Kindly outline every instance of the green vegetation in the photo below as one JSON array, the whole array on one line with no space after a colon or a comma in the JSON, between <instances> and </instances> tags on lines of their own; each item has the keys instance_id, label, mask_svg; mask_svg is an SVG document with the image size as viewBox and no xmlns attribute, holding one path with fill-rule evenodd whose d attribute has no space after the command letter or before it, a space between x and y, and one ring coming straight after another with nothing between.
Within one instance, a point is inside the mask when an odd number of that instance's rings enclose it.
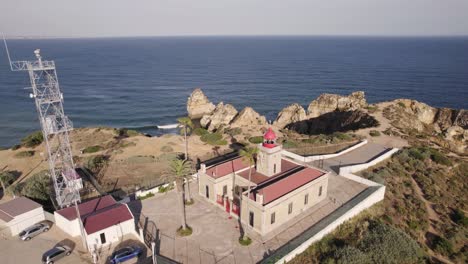
<instances>
[{"instance_id":1,"label":"green vegetation","mask_svg":"<svg viewBox=\"0 0 468 264\"><path fill-rule=\"evenodd\" d=\"M381 135L381 133L379 131L375 130L370 130L369 135L373 137L377 137Z\"/></svg>"},{"instance_id":2,"label":"green vegetation","mask_svg":"<svg viewBox=\"0 0 468 264\"><path fill-rule=\"evenodd\" d=\"M103 155L95 155L97 156L93 156L88 159L86 166L92 173L97 174L98 174L101 169L106 165L108 161L108 157L107 157Z\"/></svg>"},{"instance_id":3,"label":"green vegetation","mask_svg":"<svg viewBox=\"0 0 468 264\"><path fill-rule=\"evenodd\" d=\"M225 133L231 136L232 137L238 135L242 133L242 129L238 127L234 128L227 128L224 130L224 134Z\"/></svg>"},{"instance_id":4,"label":"green vegetation","mask_svg":"<svg viewBox=\"0 0 468 264\"><path fill-rule=\"evenodd\" d=\"M298 143L292 140L284 140L282 143L283 147L286 149L290 148L294 148L298 147Z\"/></svg>"},{"instance_id":5,"label":"green vegetation","mask_svg":"<svg viewBox=\"0 0 468 264\"><path fill-rule=\"evenodd\" d=\"M161 193L165 193L173 189L174 188L173 184L168 184L170 185L163 187L165 186L160 186L158 190L160 194Z\"/></svg>"},{"instance_id":6,"label":"green vegetation","mask_svg":"<svg viewBox=\"0 0 468 264\"><path fill-rule=\"evenodd\" d=\"M252 241L250 237L243 238L245 237L240 237L242 238L238 238L240 239L238 240L241 245L243 246L247 246L251 244L252 242Z\"/></svg>"},{"instance_id":7,"label":"green vegetation","mask_svg":"<svg viewBox=\"0 0 468 264\"><path fill-rule=\"evenodd\" d=\"M382 166L378 166L361 173L363 177L385 184L387 188L383 205L382 219L390 225L403 231L423 245L449 258L455 262L463 263L467 261L465 244L468 233L466 226L467 220L464 213L467 207L468 201L466 194L466 175L468 175L468 162L447 156L435 149L427 147L411 147L402 150L392 157L391 161ZM428 206L432 207L436 215L431 218L427 210ZM430 223L435 231L429 231ZM436 232L435 236L430 234ZM422 192L422 197L418 192Z\"/></svg>"},{"instance_id":8,"label":"green vegetation","mask_svg":"<svg viewBox=\"0 0 468 264\"><path fill-rule=\"evenodd\" d=\"M379 110L377 106L375 105L369 105L365 108L367 109L369 113L374 113L378 111Z\"/></svg>"},{"instance_id":9,"label":"green vegetation","mask_svg":"<svg viewBox=\"0 0 468 264\"><path fill-rule=\"evenodd\" d=\"M10 172L9 171L5 171L0 173L0 183L3 190L6 191L7 189L10 185L15 179L14 175Z\"/></svg>"},{"instance_id":10,"label":"green vegetation","mask_svg":"<svg viewBox=\"0 0 468 264\"><path fill-rule=\"evenodd\" d=\"M22 145L18 144L13 146L12 145L11 150L16 150L22 147L20 146Z\"/></svg>"},{"instance_id":11,"label":"green vegetation","mask_svg":"<svg viewBox=\"0 0 468 264\"><path fill-rule=\"evenodd\" d=\"M320 241L314 244L301 254L290 263L354 263L358 264L363 263L421 263L424 259L424 253L416 241L400 230L373 218L371 215L363 219L357 219L347 222L342 225L333 233L327 236Z\"/></svg>"},{"instance_id":12,"label":"green vegetation","mask_svg":"<svg viewBox=\"0 0 468 264\"><path fill-rule=\"evenodd\" d=\"M160 150L163 152L173 152L174 150L171 146L165 145L163 146L162 146Z\"/></svg>"},{"instance_id":13,"label":"green vegetation","mask_svg":"<svg viewBox=\"0 0 468 264\"><path fill-rule=\"evenodd\" d=\"M189 236L191 235L193 231L191 227L190 226L186 226L186 228L183 228L182 226L177 230L177 234L180 236Z\"/></svg>"},{"instance_id":14,"label":"green vegetation","mask_svg":"<svg viewBox=\"0 0 468 264\"><path fill-rule=\"evenodd\" d=\"M223 138L222 134L216 132L214 133L208 133L201 136L201 139L202 141L211 145L227 145L227 141L224 139Z\"/></svg>"},{"instance_id":15,"label":"green vegetation","mask_svg":"<svg viewBox=\"0 0 468 264\"><path fill-rule=\"evenodd\" d=\"M41 131L37 131L27 136L21 140L21 146L28 147L34 147L40 145L43 141L44 139Z\"/></svg>"},{"instance_id":16,"label":"green vegetation","mask_svg":"<svg viewBox=\"0 0 468 264\"><path fill-rule=\"evenodd\" d=\"M83 153L85 154L90 153L94 153L102 150L103 149L102 147L98 145L93 145L95 146L89 146L82 150Z\"/></svg>"},{"instance_id":17,"label":"green vegetation","mask_svg":"<svg viewBox=\"0 0 468 264\"><path fill-rule=\"evenodd\" d=\"M257 136L253 137L250 137L248 141L251 143L255 144L259 144L263 142L263 136Z\"/></svg>"},{"instance_id":18,"label":"green vegetation","mask_svg":"<svg viewBox=\"0 0 468 264\"><path fill-rule=\"evenodd\" d=\"M133 130L125 128L118 128L120 129L115 129L115 133L116 133L118 137L133 137L139 135L141 135L141 133L135 130Z\"/></svg>"},{"instance_id":19,"label":"green vegetation","mask_svg":"<svg viewBox=\"0 0 468 264\"><path fill-rule=\"evenodd\" d=\"M49 201L52 193L52 187L51 179L49 175L48 171L42 171L38 173L27 179L27 181L19 188L22 195L23 195L35 200L40 200L45 202Z\"/></svg>"},{"instance_id":20,"label":"green vegetation","mask_svg":"<svg viewBox=\"0 0 468 264\"><path fill-rule=\"evenodd\" d=\"M144 200L155 196L154 194L150 192L143 196L138 196L138 200Z\"/></svg>"},{"instance_id":21,"label":"green vegetation","mask_svg":"<svg viewBox=\"0 0 468 264\"><path fill-rule=\"evenodd\" d=\"M16 152L15 157L20 158L30 157L34 156L35 152L36 151L22 151L17 153Z\"/></svg>"},{"instance_id":22,"label":"green vegetation","mask_svg":"<svg viewBox=\"0 0 468 264\"><path fill-rule=\"evenodd\" d=\"M402 102L398 102L398 106L404 108L406 108L406 105Z\"/></svg>"},{"instance_id":23,"label":"green vegetation","mask_svg":"<svg viewBox=\"0 0 468 264\"><path fill-rule=\"evenodd\" d=\"M204 128L200 128L202 127L198 128L195 128L193 131L194 134L200 136L202 136L206 134L209 134L210 132Z\"/></svg>"}]
</instances>

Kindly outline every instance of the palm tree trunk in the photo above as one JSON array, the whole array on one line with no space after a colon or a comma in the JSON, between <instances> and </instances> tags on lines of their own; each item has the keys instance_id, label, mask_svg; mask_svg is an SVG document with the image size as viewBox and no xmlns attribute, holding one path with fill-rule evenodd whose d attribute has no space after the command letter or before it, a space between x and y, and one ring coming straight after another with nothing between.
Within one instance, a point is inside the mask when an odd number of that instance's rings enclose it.
<instances>
[{"instance_id":1,"label":"palm tree trunk","mask_svg":"<svg viewBox=\"0 0 468 264\"><path fill-rule=\"evenodd\" d=\"M2 187L3 191L3 195L7 194L6 193L6 190L4 182L2 179L0 179L0 183Z\"/></svg>"},{"instance_id":2,"label":"palm tree trunk","mask_svg":"<svg viewBox=\"0 0 468 264\"><path fill-rule=\"evenodd\" d=\"M192 201L192 197L190 187L190 182L189 184L190 180L188 176L188 178L186 178L187 194L187 201Z\"/></svg>"},{"instance_id":3,"label":"palm tree trunk","mask_svg":"<svg viewBox=\"0 0 468 264\"><path fill-rule=\"evenodd\" d=\"M251 183L252 165L253 164L249 163L250 166L249 171L249 178L248 187L247 204L246 210L247 214L247 226L251 225L250 224L250 214L249 210L250 196ZM243 240L245 240L249 237L247 237L247 234L244 230L244 235Z\"/></svg>"},{"instance_id":4,"label":"palm tree trunk","mask_svg":"<svg viewBox=\"0 0 468 264\"><path fill-rule=\"evenodd\" d=\"M188 149L187 134L187 125L184 126L184 130L185 146L185 157L184 157L186 161L188 158Z\"/></svg>"},{"instance_id":5,"label":"palm tree trunk","mask_svg":"<svg viewBox=\"0 0 468 264\"><path fill-rule=\"evenodd\" d=\"M186 222L185 209L183 193L183 179L181 182L179 179L179 183L178 185L176 181L178 193L179 206L181 218L181 223L182 229L186 229L187 227Z\"/></svg>"}]
</instances>

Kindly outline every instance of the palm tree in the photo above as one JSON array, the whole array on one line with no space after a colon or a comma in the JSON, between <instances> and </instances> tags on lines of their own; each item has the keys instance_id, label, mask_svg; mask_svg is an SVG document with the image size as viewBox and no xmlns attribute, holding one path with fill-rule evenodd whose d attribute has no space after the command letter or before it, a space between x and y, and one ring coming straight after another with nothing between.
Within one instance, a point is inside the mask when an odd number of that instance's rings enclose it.
<instances>
[{"instance_id":1,"label":"palm tree","mask_svg":"<svg viewBox=\"0 0 468 264\"><path fill-rule=\"evenodd\" d=\"M246 205L247 205L246 211L248 215L249 213L249 206L250 200L249 202L250 196L251 182L252 168L255 162L255 157L258 152L258 148L256 147L246 147L240 151L240 155L244 161L248 162L249 166L249 175L247 201ZM247 240L248 238L246 232L244 232L243 239L243 240Z\"/></svg>"},{"instance_id":2,"label":"palm tree","mask_svg":"<svg viewBox=\"0 0 468 264\"><path fill-rule=\"evenodd\" d=\"M187 229L187 228L184 203L183 192L184 191L183 186L184 180L187 175L190 174L191 168L190 162L186 160L177 159L173 159L170 165L171 169L171 171L176 178L176 182L178 195L179 204L181 213L181 224L183 230Z\"/></svg>"},{"instance_id":3,"label":"palm tree","mask_svg":"<svg viewBox=\"0 0 468 264\"><path fill-rule=\"evenodd\" d=\"M182 118L178 118L177 120L180 126L182 126L180 133L184 135L185 147L185 155L184 157L186 161L188 158L188 147L187 134L191 132L193 130L194 126L193 122L192 121L189 117L180 117Z\"/></svg>"}]
</instances>

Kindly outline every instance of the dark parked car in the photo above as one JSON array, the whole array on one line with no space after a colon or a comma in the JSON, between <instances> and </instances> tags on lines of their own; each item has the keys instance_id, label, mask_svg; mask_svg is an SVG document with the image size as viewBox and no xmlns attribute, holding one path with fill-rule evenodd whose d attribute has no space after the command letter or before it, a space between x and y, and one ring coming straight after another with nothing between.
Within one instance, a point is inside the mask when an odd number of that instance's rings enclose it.
<instances>
[{"instance_id":1,"label":"dark parked car","mask_svg":"<svg viewBox=\"0 0 468 264\"><path fill-rule=\"evenodd\" d=\"M56 261L64 257L64 256L68 256L71 254L71 250L69 247L65 246L57 246L44 253L42 257L42 263L47 264L52 264Z\"/></svg>"},{"instance_id":2,"label":"dark parked car","mask_svg":"<svg viewBox=\"0 0 468 264\"><path fill-rule=\"evenodd\" d=\"M141 256L142 250L140 247L134 246L122 248L114 252L113 253L110 260L111 264L115 264L123 262L133 258Z\"/></svg>"},{"instance_id":3,"label":"dark parked car","mask_svg":"<svg viewBox=\"0 0 468 264\"><path fill-rule=\"evenodd\" d=\"M50 229L50 225L46 223L38 223L40 224L36 224L27 228L21 232L19 234L20 239L25 241L29 240L34 237L41 233L46 232Z\"/></svg>"}]
</instances>

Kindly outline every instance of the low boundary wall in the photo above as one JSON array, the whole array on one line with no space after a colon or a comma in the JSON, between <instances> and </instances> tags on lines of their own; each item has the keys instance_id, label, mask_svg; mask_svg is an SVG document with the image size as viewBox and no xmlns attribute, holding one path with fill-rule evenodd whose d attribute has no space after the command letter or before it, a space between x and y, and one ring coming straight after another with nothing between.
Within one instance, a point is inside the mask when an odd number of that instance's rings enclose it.
<instances>
[{"instance_id":1,"label":"low boundary wall","mask_svg":"<svg viewBox=\"0 0 468 264\"><path fill-rule=\"evenodd\" d=\"M384 160L389 158L399 150L396 147L387 151L369 162L340 168L338 177L344 177L368 186L367 188L349 201L327 216L298 236L294 238L286 244L281 247L272 254L261 261L260 263L269 263L282 264L291 260L297 255L305 251L309 246L323 238L326 235L330 233L343 223L368 208L384 199L385 191L385 186L358 176L352 173L371 167Z\"/></svg>"},{"instance_id":2,"label":"low boundary wall","mask_svg":"<svg viewBox=\"0 0 468 264\"><path fill-rule=\"evenodd\" d=\"M162 184L149 189L139 190L135 192L135 196L136 198L143 197L149 194L153 194L154 195L158 193L160 193L160 188L165 188L169 186L171 184L169 183L164 183L166 184ZM198 176L196 172L195 174L191 175L191 181L195 180ZM177 183L173 182L174 186Z\"/></svg>"},{"instance_id":3,"label":"low boundary wall","mask_svg":"<svg viewBox=\"0 0 468 264\"><path fill-rule=\"evenodd\" d=\"M320 155L306 156L302 156L291 152L286 150L282 150L282 155L298 161L307 162L309 162L317 160L334 158L347 153L356 149L368 143L366 139L362 141L345 149L340 152L331 154Z\"/></svg>"}]
</instances>

